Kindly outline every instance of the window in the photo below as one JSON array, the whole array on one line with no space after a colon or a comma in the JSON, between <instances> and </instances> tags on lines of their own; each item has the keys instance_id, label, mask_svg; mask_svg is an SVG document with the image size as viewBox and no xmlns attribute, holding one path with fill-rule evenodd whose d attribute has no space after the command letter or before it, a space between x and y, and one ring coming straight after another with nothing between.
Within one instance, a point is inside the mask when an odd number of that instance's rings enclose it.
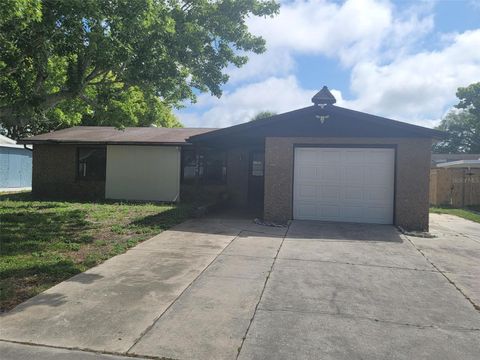
<instances>
[{"instance_id":1,"label":"window","mask_svg":"<svg viewBox=\"0 0 480 360\"><path fill-rule=\"evenodd\" d=\"M264 175L264 153L262 152L254 152L252 153L251 162L251 176L256 177L263 177Z\"/></svg>"},{"instance_id":2,"label":"window","mask_svg":"<svg viewBox=\"0 0 480 360\"><path fill-rule=\"evenodd\" d=\"M226 153L221 151L213 151L213 150L206 153L204 158L205 174L204 178L204 182L208 184L224 184L226 181L227 168L226 167Z\"/></svg>"},{"instance_id":3,"label":"window","mask_svg":"<svg viewBox=\"0 0 480 360\"><path fill-rule=\"evenodd\" d=\"M191 150L182 150L182 182L185 183L194 182L195 176L196 178L196 173L197 163L195 151Z\"/></svg>"},{"instance_id":4,"label":"window","mask_svg":"<svg viewBox=\"0 0 480 360\"><path fill-rule=\"evenodd\" d=\"M186 184L195 182L195 179L198 175L199 182L203 184L224 184L226 181L227 170L226 163L226 152L215 150L202 150L197 153L193 150L182 150L182 183Z\"/></svg>"},{"instance_id":5,"label":"window","mask_svg":"<svg viewBox=\"0 0 480 360\"><path fill-rule=\"evenodd\" d=\"M104 180L106 172L106 148L100 148L82 147L77 149L77 177L81 179Z\"/></svg>"}]
</instances>

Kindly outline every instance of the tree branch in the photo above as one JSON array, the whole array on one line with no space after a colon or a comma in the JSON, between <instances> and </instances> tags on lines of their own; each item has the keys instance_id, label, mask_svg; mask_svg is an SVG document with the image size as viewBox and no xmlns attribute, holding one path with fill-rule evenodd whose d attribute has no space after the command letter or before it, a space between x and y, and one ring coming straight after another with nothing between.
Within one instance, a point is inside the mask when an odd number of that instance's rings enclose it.
<instances>
[{"instance_id":1,"label":"tree branch","mask_svg":"<svg viewBox=\"0 0 480 360\"><path fill-rule=\"evenodd\" d=\"M64 100L70 99L74 97L78 94L67 90L61 90L61 91L54 93L46 95L42 100L38 108L44 111L47 111L55 106L59 103ZM18 109L29 106L28 100L21 100L9 105L0 107L0 117L6 117L4 118L13 117Z\"/></svg>"}]
</instances>

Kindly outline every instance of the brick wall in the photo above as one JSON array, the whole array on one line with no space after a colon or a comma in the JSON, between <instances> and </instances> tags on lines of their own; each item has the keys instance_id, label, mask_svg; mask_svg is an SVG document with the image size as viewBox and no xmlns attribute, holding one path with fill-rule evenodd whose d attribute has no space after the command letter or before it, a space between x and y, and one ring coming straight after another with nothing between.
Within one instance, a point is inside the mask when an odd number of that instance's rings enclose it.
<instances>
[{"instance_id":1,"label":"brick wall","mask_svg":"<svg viewBox=\"0 0 480 360\"><path fill-rule=\"evenodd\" d=\"M265 185L264 216L268 221L285 222L292 218L293 208L293 174L294 144L326 145L330 144L361 145L397 145L396 158L395 200L395 224L409 230L428 230L429 198L429 178L431 147L431 139L402 138L294 138L283 137L279 138L266 138L265 159Z\"/></svg>"},{"instance_id":2,"label":"brick wall","mask_svg":"<svg viewBox=\"0 0 480 360\"><path fill-rule=\"evenodd\" d=\"M80 180L76 179L76 145L34 145L33 150L32 192L34 196L41 198L72 199L103 199L105 196L105 181L93 180Z\"/></svg>"}]
</instances>

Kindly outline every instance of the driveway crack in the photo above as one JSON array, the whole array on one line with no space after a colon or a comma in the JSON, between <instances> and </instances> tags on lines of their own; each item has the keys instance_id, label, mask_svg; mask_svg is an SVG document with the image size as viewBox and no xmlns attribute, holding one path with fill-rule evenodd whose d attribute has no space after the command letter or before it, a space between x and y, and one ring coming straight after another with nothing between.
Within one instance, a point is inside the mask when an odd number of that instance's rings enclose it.
<instances>
[{"instance_id":1,"label":"driveway crack","mask_svg":"<svg viewBox=\"0 0 480 360\"><path fill-rule=\"evenodd\" d=\"M136 359L141 358L141 359L164 360L178 360L178 359L162 357L155 356L128 354L120 352L101 350L95 350L86 348L76 347L57 346L27 342L0 339L0 342L22 345L27 346L44 348L51 349L65 350L86 353L94 355L102 354L103 355L109 355L121 357L127 359L127 358Z\"/></svg>"},{"instance_id":2,"label":"driveway crack","mask_svg":"<svg viewBox=\"0 0 480 360\"><path fill-rule=\"evenodd\" d=\"M469 296L464 293L460 287L458 287L456 283L447 276L445 272L435 265L423 251L415 245L413 241L407 236L405 235L407 239L412 245L440 274L452 285L457 289L468 302L472 305L475 310L480 311L480 304L476 304Z\"/></svg>"},{"instance_id":3,"label":"driveway crack","mask_svg":"<svg viewBox=\"0 0 480 360\"><path fill-rule=\"evenodd\" d=\"M195 282L217 259L233 242L236 239L246 230L240 230L230 241L213 259L181 292L175 299L175 300L171 302L159 316L155 318L152 324L145 329L128 349L125 354L133 354L129 352L139 343L139 342L155 325L161 318L177 301Z\"/></svg>"},{"instance_id":4,"label":"driveway crack","mask_svg":"<svg viewBox=\"0 0 480 360\"><path fill-rule=\"evenodd\" d=\"M419 324L389 320L380 319L366 316L362 316L338 312L318 311L309 311L293 309L270 309L261 307L257 310L268 312L280 312L297 313L304 314L319 315L336 316L348 319L357 319L368 320L373 322L389 324L403 326L413 327L422 329L426 328L439 329L453 330L458 331L475 332L479 332L480 328L476 328L474 327L470 328L458 326L451 326L449 325L439 326L431 324Z\"/></svg>"},{"instance_id":5,"label":"driveway crack","mask_svg":"<svg viewBox=\"0 0 480 360\"><path fill-rule=\"evenodd\" d=\"M268 272L261 292L248 326L238 349L236 359L238 359L250 329L252 325L254 320L261 301L263 297L267 284L269 280L280 251L287 236L289 231L290 225L289 225L284 235L282 236L282 240L273 259L272 264Z\"/></svg>"},{"instance_id":6,"label":"driveway crack","mask_svg":"<svg viewBox=\"0 0 480 360\"><path fill-rule=\"evenodd\" d=\"M279 260L298 261L306 262L323 263L327 263L343 265L348 265L364 267L384 268L388 269L399 270L413 271L430 272L437 272L437 269L429 269L411 268L396 266L383 265L371 264L359 263L340 261L329 260L313 259L303 259L292 257L283 257Z\"/></svg>"}]
</instances>

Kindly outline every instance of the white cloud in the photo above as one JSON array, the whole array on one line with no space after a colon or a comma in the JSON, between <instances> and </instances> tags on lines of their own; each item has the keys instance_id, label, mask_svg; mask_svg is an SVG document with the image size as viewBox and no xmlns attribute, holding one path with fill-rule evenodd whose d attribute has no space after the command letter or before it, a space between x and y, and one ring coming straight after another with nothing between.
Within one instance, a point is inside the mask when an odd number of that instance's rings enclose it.
<instances>
[{"instance_id":1,"label":"white cloud","mask_svg":"<svg viewBox=\"0 0 480 360\"><path fill-rule=\"evenodd\" d=\"M275 77L271 77L263 81L246 85L238 88L233 92L224 94L220 99L215 99L215 103L208 111L204 112L200 115L191 112L187 113L183 112L179 114L181 120L184 125L188 127L224 127L248 121L260 111L273 111L279 113L310 105L310 100L316 90L308 90L300 87L297 80L294 76L289 76L284 78ZM203 102L202 97L211 97L205 94L200 96L200 102ZM195 111L195 105L192 105L191 110Z\"/></svg>"},{"instance_id":2,"label":"white cloud","mask_svg":"<svg viewBox=\"0 0 480 360\"><path fill-rule=\"evenodd\" d=\"M295 67L295 62L291 53L285 49L268 49L265 53L259 54L249 55L249 62L240 68L232 66L226 71L229 76L229 84L232 85L247 81L256 81L267 78L271 76L283 76L287 75L293 71Z\"/></svg>"},{"instance_id":3,"label":"white cloud","mask_svg":"<svg viewBox=\"0 0 480 360\"><path fill-rule=\"evenodd\" d=\"M253 18L249 22L251 31L266 38L268 50L265 54L251 56L250 62L241 69L232 68L228 70L231 82L236 88L219 99L206 95L200 95L198 103L179 113L180 118L186 126L227 126L247 121L259 111L267 110L282 112L309 105L311 96L319 89L303 89L294 74L297 69L294 57L303 54L326 56L338 60L347 71L351 71L350 86L354 99L343 100L340 91L333 91L339 105L422 125L433 126L455 102L455 93L457 88L480 80L480 30L451 34L434 33L435 37L430 36L434 27L433 1L429 2L414 3L401 11L387 0L349 0L341 4L326 0L294 0L283 2L280 15L272 19ZM422 42L432 41L433 37L439 42L434 44L437 50L421 49Z\"/></svg>"},{"instance_id":4,"label":"white cloud","mask_svg":"<svg viewBox=\"0 0 480 360\"><path fill-rule=\"evenodd\" d=\"M388 47L401 45L402 48L411 43L433 28L433 17L429 15L424 15L424 7L409 8L404 14L394 13L395 8L388 1L370 0L349 0L340 5L326 0L297 0L283 3L279 15L272 19L254 18L249 22L249 27L253 33L260 35L266 39L268 48L279 49L287 49L292 52L316 54L321 54L338 58L346 65L351 65L360 59L371 57L376 57Z\"/></svg>"},{"instance_id":5,"label":"white cloud","mask_svg":"<svg viewBox=\"0 0 480 360\"><path fill-rule=\"evenodd\" d=\"M433 120L441 119L446 109L455 101L455 90L461 86L466 86L480 79L480 30L466 32L454 36L451 43L437 51L426 51L411 55L402 57L386 65L379 65L372 62L361 62L353 68L351 79L351 87L357 98L346 105L354 108L425 125L431 125Z\"/></svg>"}]
</instances>

